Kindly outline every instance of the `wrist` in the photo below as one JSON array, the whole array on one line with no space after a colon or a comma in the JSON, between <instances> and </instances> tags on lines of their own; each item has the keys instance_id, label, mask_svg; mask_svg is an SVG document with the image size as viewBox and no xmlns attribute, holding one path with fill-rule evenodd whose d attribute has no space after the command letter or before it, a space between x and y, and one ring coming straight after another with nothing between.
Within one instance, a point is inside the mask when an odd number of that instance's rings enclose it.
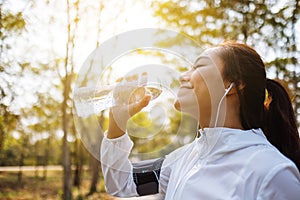
<instances>
[{"instance_id":1,"label":"wrist","mask_svg":"<svg viewBox=\"0 0 300 200\"><path fill-rule=\"evenodd\" d=\"M110 121L109 124L107 132L107 137L108 139L112 139L117 138L125 134L125 131L120 128L117 125L114 121Z\"/></svg>"}]
</instances>

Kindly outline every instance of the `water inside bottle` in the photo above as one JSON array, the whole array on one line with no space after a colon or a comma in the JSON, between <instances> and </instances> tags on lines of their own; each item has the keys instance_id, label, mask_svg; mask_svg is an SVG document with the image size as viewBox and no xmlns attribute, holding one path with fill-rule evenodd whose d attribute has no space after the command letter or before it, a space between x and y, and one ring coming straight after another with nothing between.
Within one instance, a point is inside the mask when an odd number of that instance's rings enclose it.
<instances>
[{"instance_id":1,"label":"water inside bottle","mask_svg":"<svg viewBox=\"0 0 300 200\"><path fill-rule=\"evenodd\" d=\"M145 88L149 93L151 96L151 100L153 100L157 98L162 93L162 89L157 87L151 86L146 86Z\"/></svg>"},{"instance_id":2,"label":"water inside bottle","mask_svg":"<svg viewBox=\"0 0 300 200\"><path fill-rule=\"evenodd\" d=\"M76 89L74 95L74 102L76 110L76 114L81 117L87 117L91 115L96 113L100 113L103 110L107 109L112 106L112 99L110 94L112 90L112 86L103 86L98 88L94 87L81 87Z\"/></svg>"},{"instance_id":3,"label":"water inside bottle","mask_svg":"<svg viewBox=\"0 0 300 200\"><path fill-rule=\"evenodd\" d=\"M151 84L141 87L129 85L122 85L115 89L114 86L103 86L96 88L86 87L78 88L75 93L74 99L77 115L83 117L87 117L93 114L99 114L101 111L106 110L116 105L121 104L125 104L129 102L132 103L132 101L139 101L147 92L151 97L151 101L159 97L162 92L162 88L158 85Z\"/></svg>"}]
</instances>

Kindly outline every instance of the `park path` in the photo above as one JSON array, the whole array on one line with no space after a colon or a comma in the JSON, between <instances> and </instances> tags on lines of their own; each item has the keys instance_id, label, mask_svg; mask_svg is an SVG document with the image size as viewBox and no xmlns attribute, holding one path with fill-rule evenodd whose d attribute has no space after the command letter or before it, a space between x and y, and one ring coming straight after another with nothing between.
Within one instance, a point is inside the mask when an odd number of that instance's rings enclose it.
<instances>
[{"instance_id":1,"label":"park path","mask_svg":"<svg viewBox=\"0 0 300 200\"><path fill-rule=\"evenodd\" d=\"M18 166L0 166L0 172L17 172L21 169L23 171L31 171L40 170L44 170L44 167L42 166L22 166L21 168ZM123 198L119 198L115 197L115 200L156 200L158 199L156 195L150 195L148 196L141 197ZM63 169L63 167L59 165L50 165L46 166L46 169L50 171L62 171Z\"/></svg>"},{"instance_id":2,"label":"park path","mask_svg":"<svg viewBox=\"0 0 300 200\"><path fill-rule=\"evenodd\" d=\"M11 171L11 172L15 171L19 171L21 169L23 171L31 171L40 170L44 170L44 167L42 166L21 166L23 167L15 166L0 166L0 172L3 171L3 172L7 171L7 172ZM63 167L59 165L50 165L46 166L47 171L48 170L55 171L62 171L63 169Z\"/></svg>"}]
</instances>

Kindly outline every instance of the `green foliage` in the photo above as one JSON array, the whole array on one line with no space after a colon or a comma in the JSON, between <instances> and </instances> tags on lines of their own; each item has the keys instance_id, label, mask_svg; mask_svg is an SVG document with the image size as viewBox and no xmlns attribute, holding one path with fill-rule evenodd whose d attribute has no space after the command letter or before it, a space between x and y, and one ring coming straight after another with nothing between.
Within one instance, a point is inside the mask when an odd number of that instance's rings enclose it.
<instances>
[{"instance_id":1,"label":"green foliage","mask_svg":"<svg viewBox=\"0 0 300 200\"><path fill-rule=\"evenodd\" d=\"M21 12L19 12L15 14L7 12L3 12L5 13L2 13L2 17L1 22L2 29L0 37L3 36L1 37L5 36L5 33L10 32L10 33L13 32L20 33L25 27L26 23Z\"/></svg>"},{"instance_id":2,"label":"green foliage","mask_svg":"<svg viewBox=\"0 0 300 200\"><path fill-rule=\"evenodd\" d=\"M10 138L6 138L5 143L3 149L0 153L0 166L9 166L18 165L18 161L19 155L20 152L18 150L20 146L20 142L16 139L12 137Z\"/></svg>"},{"instance_id":3,"label":"green foliage","mask_svg":"<svg viewBox=\"0 0 300 200\"><path fill-rule=\"evenodd\" d=\"M0 56L8 50L12 48L11 44L8 39L11 39L17 35L22 33L26 25L26 23L22 12L14 13L10 10L9 9L5 9L4 4L6 3L4 0L3 4L1 1L0 6L0 41L1 39L0 48ZM3 61L4 60L0 61L0 69L1 67L0 73L5 67L5 65L3 65Z\"/></svg>"},{"instance_id":4,"label":"green foliage","mask_svg":"<svg viewBox=\"0 0 300 200\"><path fill-rule=\"evenodd\" d=\"M276 41L284 36L283 32L287 21L289 18L284 14L288 8L289 10L291 5L287 5L276 13L272 9L275 5L271 2L262 3L261 1L241 1L237 0L229 1L215 1L176 0L172 1L154 1L152 5L155 11L155 15L164 20L168 25L192 36L199 41L200 44L216 44L225 39L232 39L243 40L248 43L255 44L259 38L273 45L276 45ZM270 31L266 32L267 27L271 29Z\"/></svg>"},{"instance_id":5,"label":"green foliage","mask_svg":"<svg viewBox=\"0 0 300 200\"><path fill-rule=\"evenodd\" d=\"M56 171L48 170L48 176L46 180L36 176L36 171L23 171L23 177L22 182L17 182L17 172L0 172L0 199L7 200L26 199L43 200L47 199L56 200L61 200L62 192L62 178L63 174L62 171ZM93 200L97 199L104 200L111 200L116 199L102 191L104 188L104 181L102 180L98 186L96 191L101 191L89 196L85 196L88 192L91 178L89 170L84 170L82 180L82 187L79 189L73 187L74 200L78 199ZM39 173L43 173L40 170Z\"/></svg>"},{"instance_id":6,"label":"green foliage","mask_svg":"<svg viewBox=\"0 0 300 200\"><path fill-rule=\"evenodd\" d=\"M298 109L300 105L299 90L299 63L300 59L299 50L299 43L296 43L296 25L299 21L300 13L300 5L299 0L287 1L284 3L280 1L271 1L249 0L245 1L235 0L227 0L223 1L215 0L206 0L202 1L192 0L173 0L171 1L153 1L152 6L154 10L154 14L161 19L170 27L192 36L201 46L205 47L217 44L225 40L236 40L243 41L257 49L264 59L268 68L268 73L271 78L280 78L286 82L294 95L294 105L296 113L299 113ZM174 45L179 41L174 41Z\"/></svg>"},{"instance_id":7,"label":"green foliage","mask_svg":"<svg viewBox=\"0 0 300 200\"><path fill-rule=\"evenodd\" d=\"M0 81L1 79L0 88L0 154L1 152L6 134L7 134L16 129L19 123L20 118L18 114L11 112L9 105L12 100L13 102L13 96L14 92L11 88L11 84L10 80L4 77L13 77L17 75L10 67L9 69L10 63L10 59L9 53L12 44L11 41L16 35L21 33L24 28L26 24L24 19L22 13L12 13L10 10L4 9L5 2L1 2L0 5L0 59ZM11 151L10 154L14 154Z\"/></svg>"}]
</instances>

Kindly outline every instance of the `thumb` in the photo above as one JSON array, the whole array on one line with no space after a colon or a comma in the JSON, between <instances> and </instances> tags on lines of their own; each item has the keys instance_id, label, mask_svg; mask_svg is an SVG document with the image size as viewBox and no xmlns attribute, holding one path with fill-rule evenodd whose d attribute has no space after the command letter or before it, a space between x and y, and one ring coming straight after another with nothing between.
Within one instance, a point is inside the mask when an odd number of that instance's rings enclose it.
<instances>
[{"instance_id":1,"label":"thumb","mask_svg":"<svg viewBox=\"0 0 300 200\"><path fill-rule=\"evenodd\" d=\"M147 94L139 101L134 103L133 103L129 105L129 112L131 116L135 115L137 113L142 110L142 109L148 105L151 99L151 95Z\"/></svg>"}]
</instances>

